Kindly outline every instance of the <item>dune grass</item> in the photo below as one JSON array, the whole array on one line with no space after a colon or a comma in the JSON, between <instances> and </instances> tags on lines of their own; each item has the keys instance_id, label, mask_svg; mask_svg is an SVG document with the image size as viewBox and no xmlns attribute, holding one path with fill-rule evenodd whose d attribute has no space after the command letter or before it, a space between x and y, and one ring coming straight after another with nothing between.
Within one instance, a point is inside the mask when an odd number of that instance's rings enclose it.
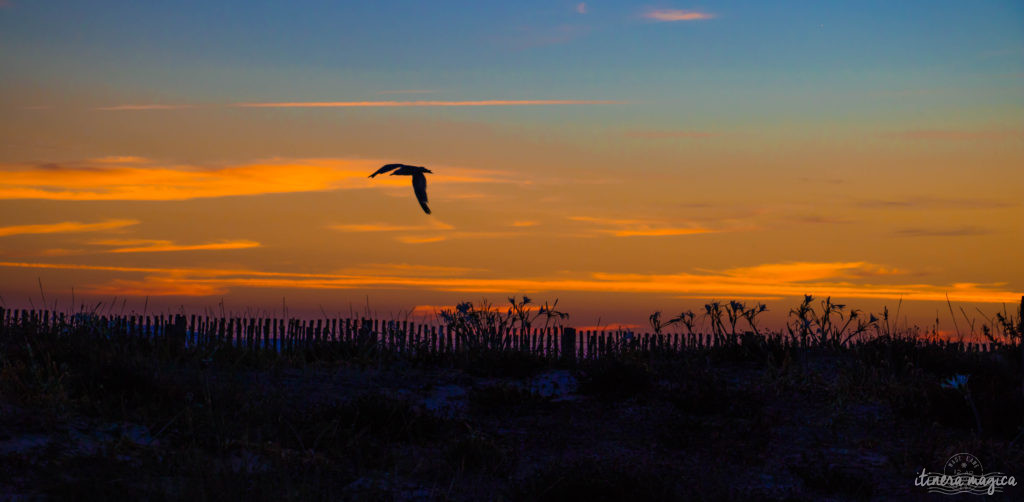
<instances>
[{"instance_id":1,"label":"dune grass","mask_svg":"<svg viewBox=\"0 0 1024 502\"><path fill-rule=\"evenodd\" d=\"M756 326L759 305L709 304L705 317L687 313L665 321L727 342L675 351L631 346L592 358L549 357L535 351L508 350L506 334L547 322L550 326L567 320L553 305L530 311L525 300L511 300L509 309L464 304L446 316L463 343L457 352L390 351L366 340L324 341L293 351L253 351L241 346L178 345L112 328L91 317L76 323L42 323L29 318L3 324L0 340L0 470L11 475L0 481L0 498L19 494L69 498L85 497L315 499L510 499L553 500L582 494L608 500L627 495L669 499L852 499L913 493L913 476L922 468L936 469L952 452L969 451L983 459L986 469L1024 475L1021 313L1002 313L981 329L992 343L990 351L966 350L959 344L921 343L920 331L887 325L885 315L854 315L842 305L805 301L793 310L787 332L770 332ZM536 377L550 374L568 375L576 385L567 394L549 395L537 391Z\"/></svg>"}]
</instances>

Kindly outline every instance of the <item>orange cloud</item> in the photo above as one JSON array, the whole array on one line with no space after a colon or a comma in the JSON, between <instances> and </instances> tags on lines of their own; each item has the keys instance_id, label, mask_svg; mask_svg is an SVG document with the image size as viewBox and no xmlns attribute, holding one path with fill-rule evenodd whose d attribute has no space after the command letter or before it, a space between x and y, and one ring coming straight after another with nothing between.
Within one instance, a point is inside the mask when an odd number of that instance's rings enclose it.
<instances>
[{"instance_id":1,"label":"orange cloud","mask_svg":"<svg viewBox=\"0 0 1024 502\"><path fill-rule=\"evenodd\" d=\"M705 20L714 18L715 16L711 14L694 11L690 11L667 9L650 10L645 13L643 17L661 22L693 21L698 20Z\"/></svg>"},{"instance_id":2,"label":"orange cloud","mask_svg":"<svg viewBox=\"0 0 1024 502\"><path fill-rule=\"evenodd\" d=\"M103 222L93 223L65 222L50 224L20 225L0 227L0 236L7 236L25 234L73 233L84 232L92 232L116 229L138 224L140 221L134 220L120 219L122 220L108 220Z\"/></svg>"},{"instance_id":3,"label":"orange cloud","mask_svg":"<svg viewBox=\"0 0 1024 502\"><path fill-rule=\"evenodd\" d=\"M92 162L106 164L144 164L149 162L149 160L145 158L136 156L106 156L89 160Z\"/></svg>"},{"instance_id":4,"label":"orange cloud","mask_svg":"<svg viewBox=\"0 0 1024 502\"><path fill-rule=\"evenodd\" d=\"M439 314L443 310L454 310L456 307L453 305L417 305L412 309L411 313L415 315L415 314L424 315L432 315Z\"/></svg>"},{"instance_id":5,"label":"orange cloud","mask_svg":"<svg viewBox=\"0 0 1024 502\"><path fill-rule=\"evenodd\" d=\"M947 228L908 228L897 230L894 235L906 237L964 237L984 235L992 233L992 230L974 225Z\"/></svg>"},{"instance_id":6,"label":"orange cloud","mask_svg":"<svg viewBox=\"0 0 1024 502\"><path fill-rule=\"evenodd\" d=\"M343 101L321 102L276 102L260 103L256 102L236 103L230 106L248 108L323 108L346 107L469 107L492 106L526 106L549 105L576 105L599 104L621 104L625 102L610 100L488 100L466 101L448 101L422 100L420 101Z\"/></svg>"},{"instance_id":7,"label":"orange cloud","mask_svg":"<svg viewBox=\"0 0 1024 502\"><path fill-rule=\"evenodd\" d=\"M563 292L641 293L678 295L700 295L704 297L798 297L805 294L843 298L895 299L946 302L947 294L950 301L977 303L1016 303L1024 293L1005 289L1005 284L954 283L949 285L912 283L906 284L878 284L853 282L859 278L858 270L891 270L877 265L860 262L768 264L717 271L669 274L622 274L594 273L565 279L437 277L418 275L317 274L222 269L154 268L35 263L0 262L3 267L104 271L147 274L147 284L161 277L165 284L175 284L174 291L215 291L220 294L228 288L339 289L417 289L462 292L518 293ZM122 281L118 283L123 286L133 284Z\"/></svg>"},{"instance_id":8,"label":"orange cloud","mask_svg":"<svg viewBox=\"0 0 1024 502\"><path fill-rule=\"evenodd\" d=\"M399 236L394 239L407 244L418 244L438 242L453 239L487 239L491 238L495 239L516 237L522 235L521 233L511 232L470 231L462 231L458 232L447 233L443 235L411 235Z\"/></svg>"},{"instance_id":9,"label":"orange cloud","mask_svg":"<svg viewBox=\"0 0 1024 502\"><path fill-rule=\"evenodd\" d=\"M863 262L793 262L795 263L768 264L730 269L723 272L729 276L749 280L775 283L788 282L802 282L820 280L831 278L847 278L873 276L895 275L905 273L897 269L887 268Z\"/></svg>"},{"instance_id":10,"label":"orange cloud","mask_svg":"<svg viewBox=\"0 0 1024 502\"><path fill-rule=\"evenodd\" d=\"M642 229L621 230L609 231L605 231L617 236L623 237L630 236L668 236L691 235L717 232L714 230L699 228L646 228Z\"/></svg>"},{"instance_id":11,"label":"orange cloud","mask_svg":"<svg viewBox=\"0 0 1024 502\"><path fill-rule=\"evenodd\" d=\"M143 239L141 240L110 240L94 241L89 244L109 246L127 246L103 251L109 253L167 252L178 251L211 250L227 250L253 248L262 246L259 242L244 240L227 241L190 245L180 245L168 240L153 240Z\"/></svg>"},{"instance_id":12,"label":"orange cloud","mask_svg":"<svg viewBox=\"0 0 1024 502\"><path fill-rule=\"evenodd\" d=\"M126 104L124 105L118 105L94 108L95 110L106 111L135 111L158 110L170 110L194 108L194 105L174 104L176 105L152 104Z\"/></svg>"},{"instance_id":13,"label":"orange cloud","mask_svg":"<svg viewBox=\"0 0 1024 502\"><path fill-rule=\"evenodd\" d=\"M474 231L456 231L454 226L435 220L431 219L427 225L396 225L387 223L345 224L333 225L328 228L346 232L366 232L370 233L377 232L383 233L390 232L419 232L444 231L444 234L420 234L395 236L394 240L407 244L420 244L440 242L452 239L473 239L496 238L507 238L522 235L518 233L508 232Z\"/></svg>"},{"instance_id":14,"label":"orange cloud","mask_svg":"<svg viewBox=\"0 0 1024 502\"><path fill-rule=\"evenodd\" d=\"M80 249L52 248L50 249L46 249L37 253L41 256L68 256L80 254L84 254L84 251Z\"/></svg>"},{"instance_id":15,"label":"orange cloud","mask_svg":"<svg viewBox=\"0 0 1024 502\"><path fill-rule=\"evenodd\" d=\"M410 231L445 230L451 230L455 228L448 224L431 219L429 225L410 226L412 225L396 225L385 223L351 224L341 224L329 226L329 228L345 232L387 232Z\"/></svg>"},{"instance_id":16,"label":"orange cloud","mask_svg":"<svg viewBox=\"0 0 1024 502\"><path fill-rule=\"evenodd\" d=\"M265 161L216 167L202 167L187 165L156 165L145 159L133 157L118 157L64 165L0 164L0 199L99 200L173 200L344 189L369 188L381 185L408 188L408 179L369 180L366 176L386 161L367 159L273 159ZM452 167L435 175L433 179L450 183L528 183L507 173Z\"/></svg>"},{"instance_id":17,"label":"orange cloud","mask_svg":"<svg viewBox=\"0 0 1024 502\"><path fill-rule=\"evenodd\" d=\"M534 226L539 225L539 223L535 221L515 221L510 224L514 227L530 227Z\"/></svg>"},{"instance_id":18,"label":"orange cloud","mask_svg":"<svg viewBox=\"0 0 1024 502\"><path fill-rule=\"evenodd\" d=\"M719 232L717 230L691 226L683 227L675 227L660 223L654 223L643 220L619 219L611 219L581 216L571 216L569 220L576 221L594 223L599 225L619 227L611 229L600 229L599 232L620 237L643 236L671 236L690 235Z\"/></svg>"},{"instance_id":19,"label":"orange cloud","mask_svg":"<svg viewBox=\"0 0 1024 502\"><path fill-rule=\"evenodd\" d=\"M431 236L427 237L409 236L400 236L395 239L406 244L418 244L439 242L443 241L448 238L444 236Z\"/></svg>"},{"instance_id":20,"label":"orange cloud","mask_svg":"<svg viewBox=\"0 0 1024 502\"><path fill-rule=\"evenodd\" d=\"M729 295L728 300L740 300L763 301L770 301L781 300L782 296L761 296L739 295ZM672 298L687 299L698 299L705 300L709 299L707 295L677 295Z\"/></svg>"},{"instance_id":21,"label":"orange cloud","mask_svg":"<svg viewBox=\"0 0 1024 502\"><path fill-rule=\"evenodd\" d=\"M339 273L359 275L385 275L442 276L464 275L471 272L485 271L485 269L463 267L418 265L403 263L380 263L376 264L370 264L342 269Z\"/></svg>"},{"instance_id":22,"label":"orange cloud","mask_svg":"<svg viewBox=\"0 0 1024 502\"><path fill-rule=\"evenodd\" d=\"M647 223L643 220L625 219L617 219L603 218L584 216L571 216L567 218L573 221L590 222L605 225L637 225Z\"/></svg>"}]
</instances>

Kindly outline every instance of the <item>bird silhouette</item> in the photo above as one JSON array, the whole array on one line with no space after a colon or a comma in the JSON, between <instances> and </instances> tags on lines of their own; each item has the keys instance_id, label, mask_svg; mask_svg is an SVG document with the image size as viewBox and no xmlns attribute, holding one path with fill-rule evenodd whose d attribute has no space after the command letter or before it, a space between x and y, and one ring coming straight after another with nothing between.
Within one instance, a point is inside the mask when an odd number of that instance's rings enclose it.
<instances>
[{"instance_id":1,"label":"bird silhouette","mask_svg":"<svg viewBox=\"0 0 1024 502\"><path fill-rule=\"evenodd\" d=\"M419 203L426 214L432 214L427 204L428 200L426 190L426 178L424 173L433 173L430 170L420 166L416 166L401 164L388 164L383 166L369 176L371 178L384 173L391 171L390 175L407 175L412 176L412 185L416 196Z\"/></svg>"}]
</instances>

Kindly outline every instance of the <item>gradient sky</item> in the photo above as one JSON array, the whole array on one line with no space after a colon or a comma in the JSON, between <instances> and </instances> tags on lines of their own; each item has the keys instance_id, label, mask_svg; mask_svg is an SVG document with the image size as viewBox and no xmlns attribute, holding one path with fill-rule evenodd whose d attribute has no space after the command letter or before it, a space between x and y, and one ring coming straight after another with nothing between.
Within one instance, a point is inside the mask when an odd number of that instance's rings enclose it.
<instances>
[{"instance_id":1,"label":"gradient sky","mask_svg":"<svg viewBox=\"0 0 1024 502\"><path fill-rule=\"evenodd\" d=\"M767 302L776 322L805 294L833 297L870 311L902 301L911 321L953 329L945 297L968 311L994 312L1024 295L1024 4L1017 2L537 2L107 2L0 0L0 294L6 306L70 305L72 286L78 303L125 302L128 310L225 308L316 314L371 309L383 317L485 298L500 303L513 294L560 301L574 325L642 324L654 309L675 313L716 298ZM389 161L428 166L432 216L421 213L406 177L366 179L366 175Z\"/></svg>"}]
</instances>

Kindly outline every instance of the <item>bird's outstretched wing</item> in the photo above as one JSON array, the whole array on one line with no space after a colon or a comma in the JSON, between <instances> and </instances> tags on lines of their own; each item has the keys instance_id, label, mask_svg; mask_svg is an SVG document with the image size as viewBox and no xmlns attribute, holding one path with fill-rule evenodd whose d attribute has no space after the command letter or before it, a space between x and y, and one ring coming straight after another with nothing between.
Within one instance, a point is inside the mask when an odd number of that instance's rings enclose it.
<instances>
[{"instance_id":1,"label":"bird's outstretched wing","mask_svg":"<svg viewBox=\"0 0 1024 502\"><path fill-rule=\"evenodd\" d=\"M406 166L403 164L386 164L379 169L368 177L372 178L376 176L401 167Z\"/></svg>"},{"instance_id":2,"label":"bird's outstretched wing","mask_svg":"<svg viewBox=\"0 0 1024 502\"><path fill-rule=\"evenodd\" d=\"M412 177L412 182L415 194L422 208L426 214L432 214L427 204L428 200L426 190L426 176L422 173L415 173Z\"/></svg>"}]
</instances>

